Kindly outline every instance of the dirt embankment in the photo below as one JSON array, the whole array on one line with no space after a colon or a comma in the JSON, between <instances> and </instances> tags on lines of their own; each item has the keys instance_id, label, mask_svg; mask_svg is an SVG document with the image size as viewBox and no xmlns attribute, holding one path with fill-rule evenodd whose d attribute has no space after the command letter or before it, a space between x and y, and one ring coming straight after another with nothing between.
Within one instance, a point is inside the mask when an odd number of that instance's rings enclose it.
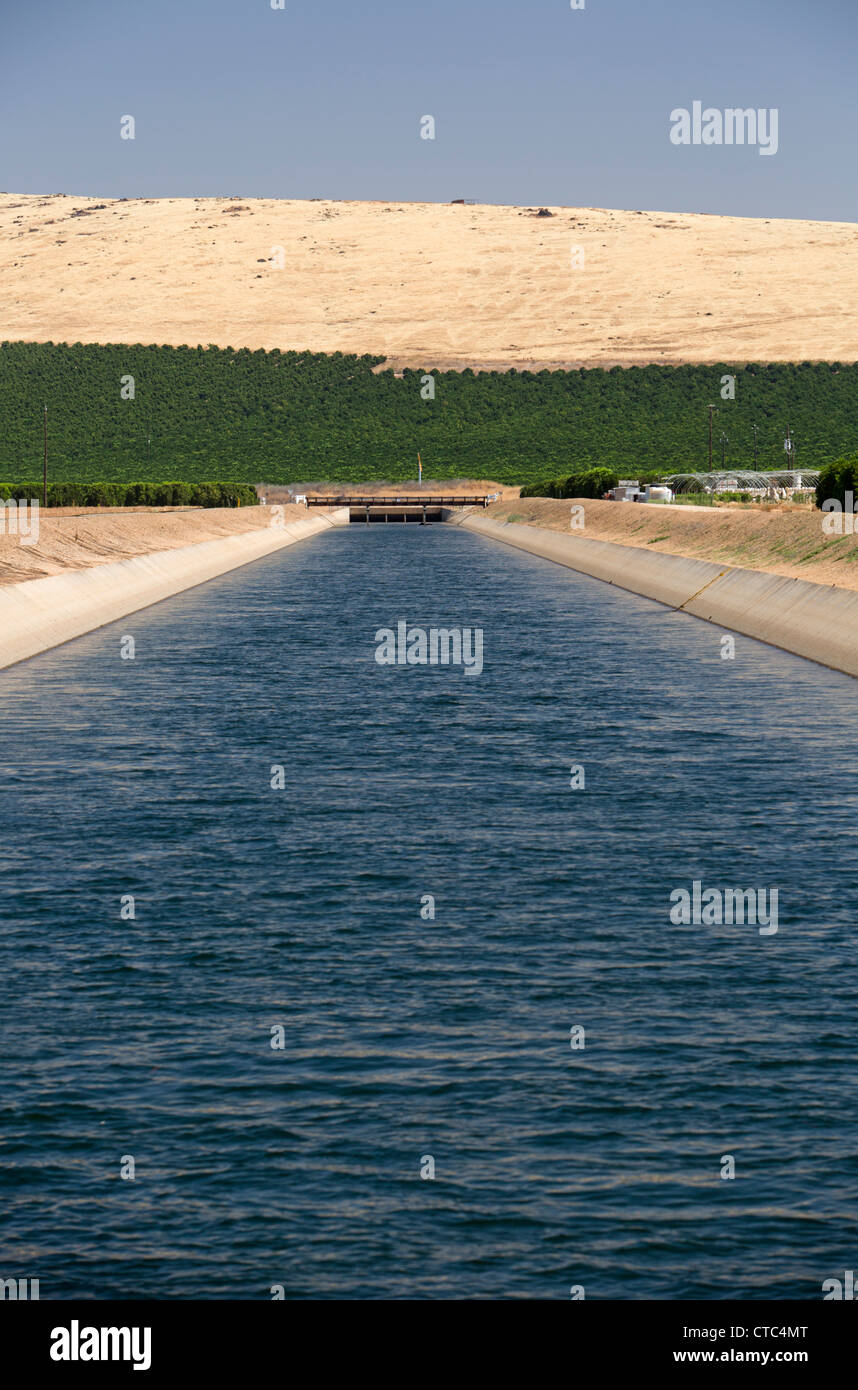
<instances>
[{"instance_id":1,"label":"dirt embankment","mask_svg":"<svg viewBox=\"0 0 858 1390\"><path fill-rule=\"evenodd\" d=\"M0 194L0 338L31 341L228 346L377 354L393 367L572 367L664 363L858 359L858 228L853 224L570 207L536 208L480 205L226 198L101 200L87 196Z\"/></svg>"},{"instance_id":2,"label":"dirt embankment","mask_svg":"<svg viewBox=\"0 0 858 1390\"><path fill-rule=\"evenodd\" d=\"M284 485L270 485L265 488L265 495L269 504L286 500L289 495L310 494L334 498L343 495L356 495L378 497L391 497L420 500L423 496L442 495L448 496L455 495L484 496L497 493L500 500L517 498L520 490L518 486L512 487L489 480L481 479L458 478L442 480L425 480L419 484L415 481L397 482L380 481L290 484L288 488Z\"/></svg>"},{"instance_id":3,"label":"dirt embankment","mask_svg":"<svg viewBox=\"0 0 858 1390\"><path fill-rule=\"evenodd\" d=\"M589 538L751 569L848 589L858 589L858 536L828 537L822 531L823 514L816 509L792 506L717 508L607 502L589 499L550 500L529 498L495 503L486 512L497 521L509 521ZM577 505L584 508L584 530L571 530L571 509Z\"/></svg>"},{"instance_id":4,"label":"dirt embankment","mask_svg":"<svg viewBox=\"0 0 858 1390\"><path fill-rule=\"evenodd\" d=\"M29 538L8 532L8 525L0 535L0 584L14 583L161 551L179 548L271 526L273 518L268 506L241 509L97 510L54 509L39 512L38 540L30 545ZM306 507L286 505L280 514L285 521L307 519Z\"/></svg>"}]
</instances>

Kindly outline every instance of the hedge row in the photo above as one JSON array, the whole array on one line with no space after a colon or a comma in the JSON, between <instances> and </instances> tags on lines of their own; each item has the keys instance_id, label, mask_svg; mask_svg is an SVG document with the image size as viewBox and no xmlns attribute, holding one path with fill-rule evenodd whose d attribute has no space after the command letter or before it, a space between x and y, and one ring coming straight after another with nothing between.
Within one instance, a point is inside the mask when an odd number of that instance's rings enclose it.
<instances>
[{"instance_id":1,"label":"hedge row","mask_svg":"<svg viewBox=\"0 0 858 1390\"><path fill-rule=\"evenodd\" d=\"M48 506L62 507L71 506L160 506L231 507L257 505L259 499L252 484L220 481L194 483L178 481L157 482L112 483L57 482L48 485ZM43 499L42 481L0 483L0 499Z\"/></svg>"}]
</instances>

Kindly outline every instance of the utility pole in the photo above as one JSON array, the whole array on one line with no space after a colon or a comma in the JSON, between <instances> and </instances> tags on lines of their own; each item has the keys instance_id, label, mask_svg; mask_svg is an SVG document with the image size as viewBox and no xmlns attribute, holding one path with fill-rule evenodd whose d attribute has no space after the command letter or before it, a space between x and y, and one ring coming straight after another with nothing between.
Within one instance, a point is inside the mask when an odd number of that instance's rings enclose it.
<instances>
[{"instance_id":1,"label":"utility pole","mask_svg":"<svg viewBox=\"0 0 858 1390\"><path fill-rule=\"evenodd\" d=\"M794 451L794 442L791 435L791 429L788 423L787 428L787 437L785 443L785 450L787 453L788 459L788 463L791 467L793 461Z\"/></svg>"},{"instance_id":2,"label":"utility pole","mask_svg":"<svg viewBox=\"0 0 858 1390\"><path fill-rule=\"evenodd\" d=\"M709 473L712 469L713 431L713 412L718 408L711 404L708 406L709 414L709 445L708 449L709 467Z\"/></svg>"},{"instance_id":3,"label":"utility pole","mask_svg":"<svg viewBox=\"0 0 858 1390\"><path fill-rule=\"evenodd\" d=\"M758 428L756 424L752 426L754 434L754 469L757 470L758 453L757 434Z\"/></svg>"},{"instance_id":4,"label":"utility pole","mask_svg":"<svg viewBox=\"0 0 858 1390\"><path fill-rule=\"evenodd\" d=\"M47 406L45 403L44 408L43 424L44 426L44 452L43 475L43 507L47 510L47 419L48 417Z\"/></svg>"}]
</instances>

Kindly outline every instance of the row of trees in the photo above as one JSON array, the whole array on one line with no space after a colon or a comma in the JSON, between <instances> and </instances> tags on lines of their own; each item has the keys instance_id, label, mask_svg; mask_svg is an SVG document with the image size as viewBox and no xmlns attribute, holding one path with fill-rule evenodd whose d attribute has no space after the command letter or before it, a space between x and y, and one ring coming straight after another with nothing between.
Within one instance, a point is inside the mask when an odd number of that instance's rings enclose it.
<instances>
[{"instance_id":1,"label":"row of trees","mask_svg":"<svg viewBox=\"0 0 858 1390\"><path fill-rule=\"evenodd\" d=\"M708 404L717 404L715 450L722 432L730 436L729 465L753 467L755 425L758 468L784 467L783 441L788 424L799 447L791 463L812 468L844 454L858 434L858 365L802 363L623 368L548 372L379 372L379 357L184 347L11 343L0 344L0 476L16 478L41 472L43 405L47 405L50 476L68 481L230 477L248 481L292 482L313 478L357 481L413 477L419 448L426 476L483 477L524 484L604 467L624 475L706 468L708 460ZM735 378L735 399L721 397L723 376Z\"/></svg>"},{"instance_id":2,"label":"row of trees","mask_svg":"<svg viewBox=\"0 0 858 1390\"><path fill-rule=\"evenodd\" d=\"M257 492L251 484L221 481L193 483L181 481L145 482L123 483L54 482L48 485L48 506L168 506L233 507L258 504ZM43 500L43 480L0 483L0 499Z\"/></svg>"}]
</instances>

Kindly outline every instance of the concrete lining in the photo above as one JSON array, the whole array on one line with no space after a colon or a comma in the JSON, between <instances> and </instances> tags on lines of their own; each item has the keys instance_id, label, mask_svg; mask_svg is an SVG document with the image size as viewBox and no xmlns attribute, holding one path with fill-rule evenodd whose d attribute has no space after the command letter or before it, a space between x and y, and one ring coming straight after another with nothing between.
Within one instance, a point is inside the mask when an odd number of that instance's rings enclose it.
<instances>
[{"instance_id":1,"label":"concrete lining","mask_svg":"<svg viewBox=\"0 0 858 1390\"><path fill-rule=\"evenodd\" d=\"M719 626L759 640L853 676L858 676L858 592L689 558L512 523L500 523L478 511L444 509L444 520L649 598ZM350 512L346 508L273 527L0 587L0 669L19 662L333 526L348 525Z\"/></svg>"},{"instance_id":2,"label":"concrete lining","mask_svg":"<svg viewBox=\"0 0 858 1390\"><path fill-rule=\"evenodd\" d=\"M0 586L0 668L7 667L147 607L293 543L348 521L348 513L318 514L299 520L175 549L158 551L116 562Z\"/></svg>"},{"instance_id":3,"label":"concrete lining","mask_svg":"<svg viewBox=\"0 0 858 1390\"><path fill-rule=\"evenodd\" d=\"M732 631L740 633L853 676L858 676L858 592L784 577L775 574L718 564L512 523L500 523L480 512L447 513L444 520L652 599Z\"/></svg>"}]
</instances>

